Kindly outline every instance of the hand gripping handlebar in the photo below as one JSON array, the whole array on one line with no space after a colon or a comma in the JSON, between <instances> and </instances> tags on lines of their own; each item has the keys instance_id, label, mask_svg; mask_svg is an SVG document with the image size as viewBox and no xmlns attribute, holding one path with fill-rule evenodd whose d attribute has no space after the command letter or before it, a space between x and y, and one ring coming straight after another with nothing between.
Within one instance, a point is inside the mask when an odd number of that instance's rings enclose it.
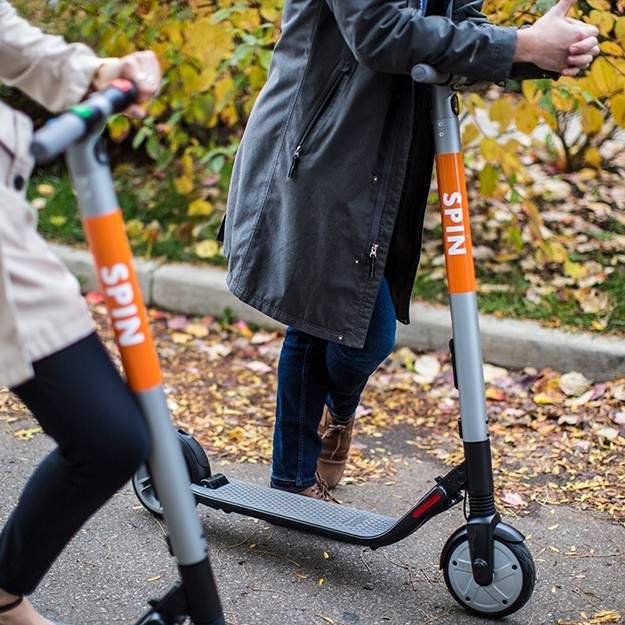
<instances>
[{"instance_id":1,"label":"hand gripping handlebar","mask_svg":"<svg viewBox=\"0 0 625 625\"><path fill-rule=\"evenodd\" d=\"M137 92L135 85L130 80L119 78L110 83L104 91L95 93L85 101L74 106L57 118L51 120L42 128L34 134L31 151L37 163L47 163L63 152L69 146L83 138L110 115L124 110L136 100Z\"/></svg>"}]
</instances>

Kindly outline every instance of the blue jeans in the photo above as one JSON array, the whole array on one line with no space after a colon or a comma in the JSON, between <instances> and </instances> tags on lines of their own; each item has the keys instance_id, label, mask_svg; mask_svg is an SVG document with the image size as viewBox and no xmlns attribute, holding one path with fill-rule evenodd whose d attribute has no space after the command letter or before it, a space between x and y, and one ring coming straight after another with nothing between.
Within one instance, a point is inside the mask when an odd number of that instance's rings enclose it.
<instances>
[{"instance_id":1,"label":"blue jeans","mask_svg":"<svg viewBox=\"0 0 625 625\"><path fill-rule=\"evenodd\" d=\"M317 460L321 450L321 442L317 429L326 403L336 419L346 421L355 413L362 393L370 376L392 351L395 343L396 318L387 283L383 278L365 341L361 349L348 347L313 336L291 327L287 329L278 365L278 383L276 417L273 442L273 461L271 483L274 487L296 491L302 490L316 483Z\"/></svg>"}]
</instances>

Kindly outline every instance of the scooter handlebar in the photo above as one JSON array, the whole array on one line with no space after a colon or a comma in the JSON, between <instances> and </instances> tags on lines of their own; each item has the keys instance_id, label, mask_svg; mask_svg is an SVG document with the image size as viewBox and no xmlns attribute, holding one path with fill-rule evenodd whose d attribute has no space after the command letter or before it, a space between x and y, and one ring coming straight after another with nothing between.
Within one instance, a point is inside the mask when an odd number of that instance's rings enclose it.
<instances>
[{"instance_id":1,"label":"scooter handlebar","mask_svg":"<svg viewBox=\"0 0 625 625\"><path fill-rule=\"evenodd\" d=\"M74 106L58 117L51 120L43 127L34 134L31 146L31 151L37 163L45 163L51 161L68 147L83 138L106 119L111 114L123 111L136 100L137 92L135 85L127 79L120 78L111 82L104 91L92 94L86 101Z\"/></svg>"},{"instance_id":2,"label":"scooter handlebar","mask_svg":"<svg viewBox=\"0 0 625 625\"><path fill-rule=\"evenodd\" d=\"M416 82L426 84L447 84L451 78L449 74L441 73L429 65L425 64L416 64L411 71L411 77Z\"/></svg>"}]
</instances>

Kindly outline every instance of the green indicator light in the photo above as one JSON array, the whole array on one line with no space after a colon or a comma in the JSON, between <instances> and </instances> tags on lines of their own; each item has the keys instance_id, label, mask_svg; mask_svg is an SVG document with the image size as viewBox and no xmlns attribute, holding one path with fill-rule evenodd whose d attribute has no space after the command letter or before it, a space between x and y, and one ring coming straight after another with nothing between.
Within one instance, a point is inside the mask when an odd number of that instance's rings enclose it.
<instances>
[{"instance_id":1,"label":"green indicator light","mask_svg":"<svg viewBox=\"0 0 625 625\"><path fill-rule=\"evenodd\" d=\"M86 119L90 117L93 112L91 108L79 104L79 105L72 106L69 110L75 114L81 117Z\"/></svg>"}]
</instances>

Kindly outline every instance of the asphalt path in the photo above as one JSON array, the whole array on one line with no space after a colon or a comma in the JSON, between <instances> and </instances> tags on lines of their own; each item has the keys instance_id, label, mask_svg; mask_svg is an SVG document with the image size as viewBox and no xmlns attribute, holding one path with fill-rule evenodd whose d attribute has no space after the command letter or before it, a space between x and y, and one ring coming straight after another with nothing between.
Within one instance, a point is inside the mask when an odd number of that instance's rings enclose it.
<instances>
[{"instance_id":1,"label":"asphalt path","mask_svg":"<svg viewBox=\"0 0 625 625\"><path fill-rule=\"evenodd\" d=\"M451 597L437 567L441 549L452 532L464 523L460 506L444 513L401 542L375 551L278 527L240 515L198 507L229 625L367 625L475 624L486 622L465 612ZM31 600L48 617L75 625L102 625L110 623L135 623L146 610L148 599L162 595L178 578L175 563L168 552L163 524L141 507L129 484L83 527L61 556ZM603 514L566 507L543 506L529 516L503 519L525 534L537 568L537 585L528 605L503 621L510 625L522 625L625 622L625 529ZM406 456L393 458L400 469L392 484L372 480L365 484L339 486L336 493L345 504L397 517L431 487L433 477L445 472L444 466ZM35 434L31 440L20 440L13 434L20 429L37 425L28 417L9 424L6 413L0 423L0 524L4 523L32 469L54 445L44 434ZM269 469L266 465L213 462L213 471L261 484L267 481Z\"/></svg>"}]
</instances>

